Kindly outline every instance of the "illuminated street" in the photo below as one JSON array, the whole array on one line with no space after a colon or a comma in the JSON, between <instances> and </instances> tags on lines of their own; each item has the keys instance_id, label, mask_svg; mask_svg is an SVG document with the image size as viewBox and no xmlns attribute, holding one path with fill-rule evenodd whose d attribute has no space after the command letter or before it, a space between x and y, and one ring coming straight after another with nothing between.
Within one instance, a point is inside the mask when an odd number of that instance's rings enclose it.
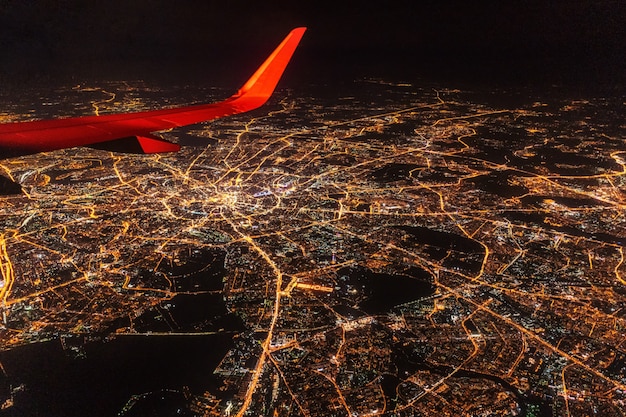
<instances>
[{"instance_id":1,"label":"illuminated street","mask_svg":"<svg viewBox=\"0 0 626 417\"><path fill-rule=\"evenodd\" d=\"M626 389L625 317L626 269L624 258L626 166L622 98L573 98L556 89L539 93L528 90L468 91L363 78L339 91L285 91L262 111L163 133L164 138L184 145L179 154L129 155L84 148L0 160L0 173L23 186L23 193L0 196L0 264L4 323L0 332L5 385L1 400L9 410L47 398L37 392L37 377L22 376L16 358L22 348L61 342L71 367L81 370L81 359L131 339L147 345L173 339L182 345L223 338L225 347L208 374L194 374L194 362L176 365L186 373L155 388L139 382L109 398L111 413L129 413L161 396L184 406L191 415L291 415L295 416L360 415L622 415ZM3 120L49 117L56 114L144 110L228 95L217 90L162 90L138 81L60 89L33 113L22 115L20 99L2 104ZM67 403L88 405L78 394L56 393ZM85 103L83 108L68 109L63 103Z\"/></svg>"}]
</instances>

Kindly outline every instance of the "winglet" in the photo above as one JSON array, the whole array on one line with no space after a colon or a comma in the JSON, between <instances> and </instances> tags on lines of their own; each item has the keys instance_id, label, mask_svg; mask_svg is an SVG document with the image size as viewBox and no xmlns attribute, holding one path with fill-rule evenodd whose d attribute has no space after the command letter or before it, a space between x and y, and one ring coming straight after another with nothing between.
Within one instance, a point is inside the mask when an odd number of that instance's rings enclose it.
<instances>
[{"instance_id":1,"label":"winglet","mask_svg":"<svg viewBox=\"0 0 626 417\"><path fill-rule=\"evenodd\" d=\"M253 99L254 105L259 106L265 103L272 94L285 69L291 58L303 35L307 27L300 27L292 30L281 43L257 70L238 91L232 98L238 101L243 98L249 99Z\"/></svg>"},{"instance_id":2,"label":"winglet","mask_svg":"<svg viewBox=\"0 0 626 417\"><path fill-rule=\"evenodd\" d=\"M159 152L170 152L178 150L178 145L168 143L158 138L150 137L149 133L178 127L244 112L258 108L269 99L307 28L302 27L292 30L280 44L235 95L222 102L132 113L125 113L62 119L44 120L0 124L0 160L9 155L16 156L79 146L92 146L113 141L115 146L126 147L129 137L133 137L135 143L130 146L132 152L154 153Z\"/></svg>"}]
</instances>

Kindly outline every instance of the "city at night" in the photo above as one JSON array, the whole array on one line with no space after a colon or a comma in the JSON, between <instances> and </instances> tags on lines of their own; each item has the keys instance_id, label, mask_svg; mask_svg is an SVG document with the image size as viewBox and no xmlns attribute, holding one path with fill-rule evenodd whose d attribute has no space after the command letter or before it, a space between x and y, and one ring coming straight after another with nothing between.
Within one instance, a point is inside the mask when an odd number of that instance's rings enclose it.
<instances>
[{"instance_id":1,"label":"city at night","mask_svg":"<svg viewBox=\"0 0 626 417\"><path fill-rule=\"evenodd\" d=\"M0 416L384 416L623 416L626 405L626 101L623 66L626 8L620 1L526 2L522 5L479 1L312 4L193 1L179 3L163 0L95 3L63 0L0 3L0 368Z\"/></svg>"}]
</instances>

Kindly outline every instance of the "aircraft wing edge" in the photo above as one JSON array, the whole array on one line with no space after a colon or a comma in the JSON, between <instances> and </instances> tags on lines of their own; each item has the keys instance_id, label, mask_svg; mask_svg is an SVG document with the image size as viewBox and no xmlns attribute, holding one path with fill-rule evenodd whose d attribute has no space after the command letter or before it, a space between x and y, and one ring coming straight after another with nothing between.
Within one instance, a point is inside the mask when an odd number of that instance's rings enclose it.
<instances>
[{"instance_id":1,"label":"aircraft wing edge","mask_svg":"<svg viewBox=\"0 0 626 417\"><path fill-rule=\"evenodd\" d=\"M18 154L27 154L79 146L87 146L131 136L140 137L149 135L149 133L197 123L252 110L262 106L272 94L301 39L307 28L300 27L292 30L254 73L234 95L221 102L131 113L105 115L0 124L0 154L4 150L17 150ZM164 147L165 151L170 151L174 148Z\"/></svg>"}]
</instances>

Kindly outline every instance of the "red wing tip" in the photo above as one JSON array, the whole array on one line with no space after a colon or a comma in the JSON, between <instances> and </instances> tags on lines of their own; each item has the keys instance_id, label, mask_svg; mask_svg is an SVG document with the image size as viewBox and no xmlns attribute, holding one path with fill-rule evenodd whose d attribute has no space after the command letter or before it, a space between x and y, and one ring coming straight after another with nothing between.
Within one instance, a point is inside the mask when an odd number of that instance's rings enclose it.
<instances>
[{"instance_id":1,"label":"red wing tip","mask_svg":"<svg viewBox=\"0 0 626 417\"><path fill-rule=\"evenodd\" d=\"M260 106L270 97L304 34L306 27L297 27L290 32L255 72L238 91L232 98L240 99L246 97L255 97L254 104L246 105L245 110L239 111L246 111Z\"/></svg>"}]
</instances>

